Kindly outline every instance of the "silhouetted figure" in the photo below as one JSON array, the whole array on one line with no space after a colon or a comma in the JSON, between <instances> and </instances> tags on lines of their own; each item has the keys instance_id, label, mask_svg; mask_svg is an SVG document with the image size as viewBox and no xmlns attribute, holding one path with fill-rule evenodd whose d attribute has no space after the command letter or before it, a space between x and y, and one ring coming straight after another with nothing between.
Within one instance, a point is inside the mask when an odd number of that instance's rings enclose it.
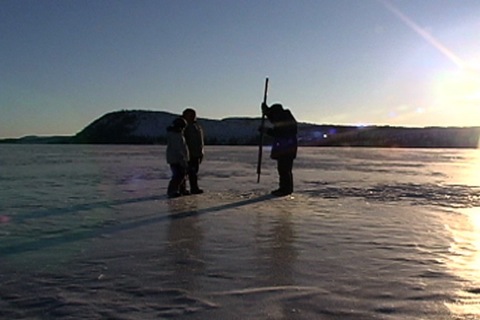
<instances>
[{"instance_id":1,"label":"silhouetted figure","mask_svg":"<svg viewBox=\"0 0 480 320\"><path fill-rule=\"evenodd\" d=\"M183 111L182 117L186 120L187 124L184 133L186 143L188 147L190 157L188 163L187 173L190 186L190 192L193 194L198 194L203 193L203 190L198 187L198 176L199 168L204 156L204 136L202 127L196 122L196 110L188 108ZM181 192L187 194L189 193L185 184L181 188Z\"/></svg>"},{"instance_id":2,"label":"silhouetted figure","mask_svg":"<svg viewBox=\"0 0 480 320\"><path fill-rule=\"evenodd\" d=\"M172 198L182 196L180 188L185 182L188 165L189 155L188 149L184 137L184 130L188 123L182 117L178 117L173 121L172 125L167 128L167 145L166 154L167 162L170 166L172 172L172 176L168 186L168 190L167 191L168 197Z\"/></svg>"},{"instance_id":3,"label":"silhouetted figure","mask_svg":"<svg viewBox=\"0 0 480 320\"><path fill-rule=\"evenodd\" d=\"M293 173L292 175L293 162L296 157L297 151L297 123L291 112L280 104L274 104L270 107L264 103L262 103L262 111L266 116L268 120L272 123L273 128L264 129L265 133L273 137L273 143L271 151L271 158L277 160L277 168L279 176L279 188L271 193L276 196L283 196L291 194L293 191Z\"/></svg>"}]
</instances>

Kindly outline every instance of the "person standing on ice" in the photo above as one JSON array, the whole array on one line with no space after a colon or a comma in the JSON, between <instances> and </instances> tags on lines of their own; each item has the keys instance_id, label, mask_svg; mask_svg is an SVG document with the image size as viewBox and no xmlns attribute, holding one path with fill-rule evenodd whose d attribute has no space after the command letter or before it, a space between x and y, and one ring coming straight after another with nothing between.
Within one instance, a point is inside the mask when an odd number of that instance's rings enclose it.
<instances>
[{"instance_id":1,"label":"person standing on ice","mask_svg":"<svg viewBox=\"0 0 480 320\"><path fill-rule=\"evenodd\" d=\"M185 183L189 158L189 151L184 136L184 130L187 125L186 120L181 117L177 117L173 122L171 126L167 127L167 133L166 137L167 143L166 154L167 162L170 166L172 172L172 176L168 186L167 194L169 198L174 198L182 195L180 187Z\"/></svg>"},{"instance_id":2,"label":"person standing on ice","mask_svg":"<svg viewBox=\"0 0 480 320\"><path fill-rule=\"evenodd\" d=\"M288 109L284 109L282 105L277 103L272 105L269 108L266 103L262 103L261 107L263 112L272 124L274 128L267 128L263 129L266 134L273 137L273 142L270 157L277 161L277 169L279 176L279 188L271 192L274 196L285 196L293 193L293 175L292 171L294 159L296 158L298 145L297 140L297 122L292 114Z\"/></svg>"},{"instance_id":3,"label":"person standing on ice","mask_svg":"<svg viewBox=\"0 0 480 320\"><path fill-rule=\"evenodd\" d=\"M182 116L187 121L187 126L185 129L184 134L190 157L188 164L187 174L190 186L190 192L193 194L200 194L204 191L198 187L198 176L199 168L204 156L204 136L202 127L197 122L196 112L193 108L188 108L183 111ZM180 192L187 194L189 193L186 188L186 184L183 184Z\"/></svg>"}]
</instances>

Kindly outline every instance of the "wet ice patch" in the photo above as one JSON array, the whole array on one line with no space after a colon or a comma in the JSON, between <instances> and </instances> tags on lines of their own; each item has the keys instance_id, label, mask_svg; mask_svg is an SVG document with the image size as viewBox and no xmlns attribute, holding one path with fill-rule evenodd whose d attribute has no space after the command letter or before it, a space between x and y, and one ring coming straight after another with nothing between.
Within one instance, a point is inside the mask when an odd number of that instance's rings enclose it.
<instances>
[{"instance_id":1,"label":"wet ice patch","mask_svg":"<svg viewBox=\"0 0 480 320\"><path fill-rule=\"evenodd\" d=\"M406 183L394 184L382 184L366 187L338 186L331 186L322 182L322 183L311 182L310 184L319 188L309 188L302 192L314 197L320 197L330 199L334 199L346 197L352 197L363 198L369 201L384 201L389 202L408 201L416 205L433 205L452 208L464 208L480 206L480 187L475 187L464 185L447 185L425 184Z\"/></svg>"}]
</instances>

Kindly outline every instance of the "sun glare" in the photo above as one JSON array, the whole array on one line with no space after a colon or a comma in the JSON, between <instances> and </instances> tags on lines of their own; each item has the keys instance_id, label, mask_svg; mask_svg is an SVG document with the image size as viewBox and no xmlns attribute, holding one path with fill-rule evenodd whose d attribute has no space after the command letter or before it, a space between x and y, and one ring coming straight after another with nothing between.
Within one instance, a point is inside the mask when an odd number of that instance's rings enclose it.
<instances>
[{"instance_id":1,"label":"sun glare","mask_svg":"<svg viewBox=\"0 0 480 320\"><path fill-rule=\"evenodd\" d=\"M434 98L433 107L437 113L447 116L452 125L459 126L480 126L480 73L477 69L469 68L460 68L439 74L435 80L432 93Z\"/></svg>"},{"instance_id":2,"label":"sun glare","mask_svg":"<svg viewBox=\"0 0 480 320\"><path fill-rule=\"evenodd\" d=\"M448 47L433 35L426 29L422 27L397 7L389 0L377 0L382 4L410 29L432 46L446 58L451 62L456 69L438 74L434 82L432 95L433 97L433 105L429 106L432 116L441 119L444 125L459 126L480 126L480 60L476 59L470 61L464 58Z\"/></svg>"}]
</instances>

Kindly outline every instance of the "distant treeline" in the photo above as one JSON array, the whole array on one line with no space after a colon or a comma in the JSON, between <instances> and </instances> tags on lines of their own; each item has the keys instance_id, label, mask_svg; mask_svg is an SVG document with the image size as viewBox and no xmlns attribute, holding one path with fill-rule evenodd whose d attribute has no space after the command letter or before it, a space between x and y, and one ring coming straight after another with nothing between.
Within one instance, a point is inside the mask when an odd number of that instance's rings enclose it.
<instances>
[{"instance_id":1,"label":"distant treeline","mask_svg":"<svg viewBox=\"0 0 480 320\"><path fill-rule=\"evenodd\" d=\"M480 127L455 128L451 127L408 128L402 127L388 127L390 126L378 127L374 126L370 127L324 126L319 135L318 129L309 130L310 134L303 133L304 141L300 141L302 145L323 146L340 146L363 147L391 147L426 148L477 148L479 145L480 131Z\"/></svg>"}]
</instances>

